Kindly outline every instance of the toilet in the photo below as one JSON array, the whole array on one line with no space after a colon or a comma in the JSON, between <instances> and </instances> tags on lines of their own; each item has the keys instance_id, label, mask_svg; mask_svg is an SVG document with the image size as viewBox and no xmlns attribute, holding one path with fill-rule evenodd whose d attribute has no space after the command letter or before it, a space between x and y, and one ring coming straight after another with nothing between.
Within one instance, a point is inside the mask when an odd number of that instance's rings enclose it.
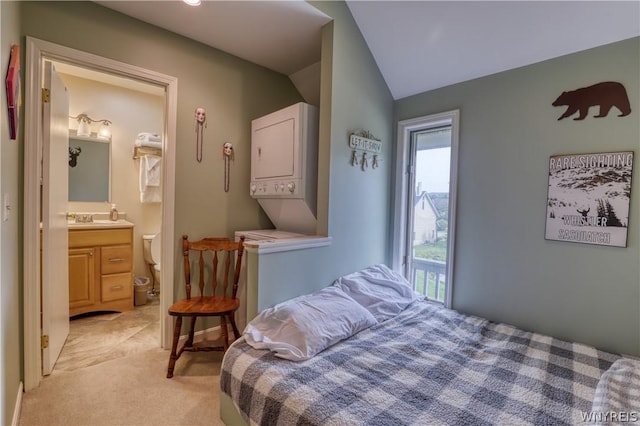
<instances>
[{"instance_id":1,"label":"toilet","mask_svg":"<svg viewBox=\"0 0 640 426\"><path fill-rule=\"evenodd\" d=\"M159 291L160 283L160 273L161 243L161 233L155 234L145 234L142 236L143 240L143 254L145 262L149 265L152 277L152 288L151 293L155 294Z\"/></svg>"}]
</instances>

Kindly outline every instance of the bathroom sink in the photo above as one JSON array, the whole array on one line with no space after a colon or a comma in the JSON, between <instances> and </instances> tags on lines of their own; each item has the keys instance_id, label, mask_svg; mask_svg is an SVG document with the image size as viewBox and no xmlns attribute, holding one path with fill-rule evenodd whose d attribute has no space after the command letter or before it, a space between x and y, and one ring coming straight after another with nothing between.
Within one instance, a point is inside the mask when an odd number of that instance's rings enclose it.
<instances>
[{"instance_id":1,"label":"bathroom sink","mask_svg":"<svg viewBox=\"0 0 640 426\"><path fill-rule=\"evenodd\" d=\"M103 219L95 219L91 222L76 222L73 220L68 220L68 225L69 229L92 229L115 228L125 228L134 227L133 223L126 220L121 219L116 221L107 220Z\"/></svg>"}]
</instances>

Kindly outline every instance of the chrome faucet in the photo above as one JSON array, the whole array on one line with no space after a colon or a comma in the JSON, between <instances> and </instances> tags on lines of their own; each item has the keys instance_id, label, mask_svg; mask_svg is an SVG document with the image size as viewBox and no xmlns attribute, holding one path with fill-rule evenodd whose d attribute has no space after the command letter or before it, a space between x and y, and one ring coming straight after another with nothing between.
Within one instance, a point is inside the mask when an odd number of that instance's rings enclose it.
<instances>
[{"instance_id":1,"label":"chrome faucet","mask_svg":"<svg viewBox=\"0 0 640 426\"><path fill-rule=\"evenodd\" d=\"M86 223L93 222L93 215L87 214L78 215L76 214L75 218L75 222L78 223Z\"/></svg>"}]
</instances>

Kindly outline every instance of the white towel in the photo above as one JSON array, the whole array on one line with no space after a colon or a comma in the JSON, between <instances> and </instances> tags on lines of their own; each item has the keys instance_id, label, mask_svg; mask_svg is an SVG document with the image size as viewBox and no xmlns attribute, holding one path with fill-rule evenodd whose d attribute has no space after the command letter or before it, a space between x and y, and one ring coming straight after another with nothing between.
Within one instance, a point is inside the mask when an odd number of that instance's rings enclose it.
<instances>
[{"instance_id":1,"label":"white towel","mask_svg":"<svg viewBox=\"0 0 640 426\"><path fill-rule=\"evenodd\" d=\"M138 134L136 139L141 141L152 142L161 142L161 138L158 134L154 133L147 132L143 132Z\"/></svg>"},{"instance_id":2,"label":"white towel","mask_svg":"<svg viewBox=\"0 0 640 426\"><path fill-rule=\"evenodd\" d=\"M145 169L145 186L151 186L155 187L160 186L160 164L161 158L157 156L151 155L144 155L142 163Z\"/></svg>"},{"instance_id":3,"label":"white towel","mask_svg":"<svg viewBox=\"0 0 640 426\"><path fill-rule=\"evenodd\" d=\"M148 147L162 149L163 146L161 142L141 141L143 140L136 139L134 145L140 147Z\"/></svg>"},{"instance_id":4,"label":"white towel","mask_svg":"<svg viewBox=\"0 0 640 426\"><path fill-rule=\"evenodd\" d=\"M134 143L135 146L141 146L157 148L162 149L162 139L158 134L145 132L138 134Z\"/></svg>"},{"instance_id":5,"label":"white towel","mask_svg":"<svg viewBox=\"0 0 640 426\"><path fill-rule=\"evenodd\" d=\"M143 203L148 203L161 202L161 190L160 186L161 178L161 158L153 155L145 155L141 157L140 165L139 178L140 201Z\"/></svg>"}]
</instances>

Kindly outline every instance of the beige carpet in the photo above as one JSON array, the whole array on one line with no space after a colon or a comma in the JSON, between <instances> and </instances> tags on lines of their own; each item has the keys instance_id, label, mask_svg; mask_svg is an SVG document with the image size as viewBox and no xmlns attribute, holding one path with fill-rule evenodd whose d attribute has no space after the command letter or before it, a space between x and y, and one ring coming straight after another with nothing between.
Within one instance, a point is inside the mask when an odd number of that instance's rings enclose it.
<instances>
[{"instance_id":1,"label":"beige carpet","mask_svg":"<svg viewBox=\"0 0 640 426\"><path fill-rule=\"evenodd\" d=\"M185 353L177 362L174 378L166 379L169 351L159 349L159 302L157 297L151 299L147 305L138 306L132 311L82 316L71 321L69 335L52 374L44 378L38 388L24 394L19 424L24 426L93 425L123 426L134 425L221 425L219 418L219 373L222 354L213 352Z\"/></svg>"},{"instance_id":2,"label":"beige carpet","mask_svg":"<svg viewBox=\"0 0 640 426\"><path fill-rule=\"evenodd\" d=\"M28 426L89 425L135 425L222 425L219 415L219 373L222 354L213 352L186 353L177 361L174 378L166 379L166 370L169 352L161 349L152 349L77 370L56 372L43 379L40 386L24 395L19 425Z\"/></svg>"}]
</instances>

